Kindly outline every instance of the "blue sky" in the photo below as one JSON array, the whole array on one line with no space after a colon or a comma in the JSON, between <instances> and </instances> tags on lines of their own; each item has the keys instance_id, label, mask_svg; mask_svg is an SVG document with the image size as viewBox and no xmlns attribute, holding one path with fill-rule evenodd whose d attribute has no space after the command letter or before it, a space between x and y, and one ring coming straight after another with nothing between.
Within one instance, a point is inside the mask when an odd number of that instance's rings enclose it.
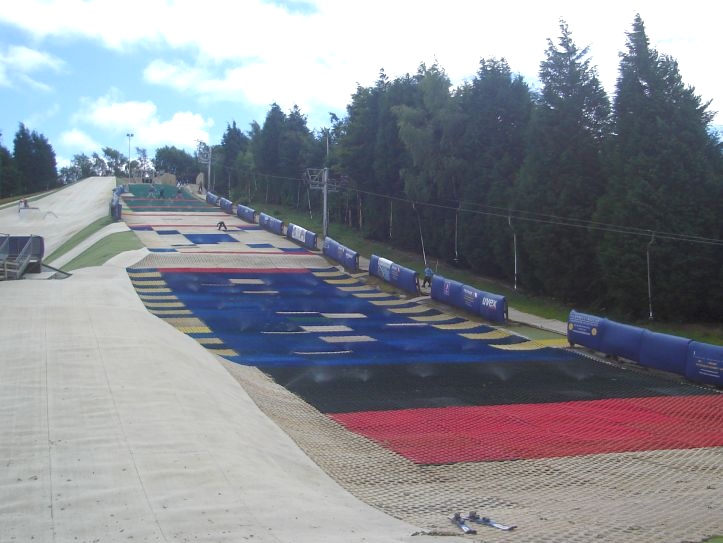
<instances>
[{"instance_id":1,"label":"blue sky","mask_svg":"<svg viewBox=\"0 0 723 543\"><path fill-rule=\"evenodd\" d=\"M218 143L229 122L246 131L254 120L262 124L271 104L277 102L286 113L297 104L313 129L329 126L329 111L343 117L357 85L372 86L382 68L390 78L416 72L419 63L439 63L456 85L473 78L481 58L506 58L513 71L521 73L533 87L549 38L557 40L560 17L566 20L578 47L590 46L590 58L609 94L613 93L620 53L636 12L642 14L652 46L678 60L683 79L717 111L723 108L723 86L718 68L721 50L720 27L723 3L698 0L672 4L655 0L593 2L550 0L543 2L488 2L477 0L364 0L203 0L0 0L0 143L12 151L12 141L20 123L44 135L55 149L59 165L66 165L75 154L99 152L106 145L128 155L128 133L132 133L131 156L139 146L153 156L157 147L171 145L193 152L197 140ZM714 123L723 124L719 114Z\"/></svg>"}]
</instances>

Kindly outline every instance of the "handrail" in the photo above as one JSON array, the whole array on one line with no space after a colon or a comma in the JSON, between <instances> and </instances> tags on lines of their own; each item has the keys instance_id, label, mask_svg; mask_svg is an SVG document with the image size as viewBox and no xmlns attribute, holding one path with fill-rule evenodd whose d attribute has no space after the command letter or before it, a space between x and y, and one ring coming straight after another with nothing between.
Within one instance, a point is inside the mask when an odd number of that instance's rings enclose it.
<instances>
[{"instance_id":1,"label":"handrail","mask_svg":"<svg viewBox=\"0 0 723 543\"><path fill-rule=\"evenodd\" d=\"M13 277L15 279L19 279L22 275L30 262L33 239L34 235L31 235L23 248L13 260L6 260L4 264L5 276L7 278Z\"/></svg>"},{"instance_id":2,"label":"handrail","mask_svg":"<svg viewBox=\"0 0 723 543\"><path fill-rule=\"evenodd\" d=\"M4 262L9 257L10 235L5 234L3 238L0 242L0 262Z\"/></svg>"}]
</instances>

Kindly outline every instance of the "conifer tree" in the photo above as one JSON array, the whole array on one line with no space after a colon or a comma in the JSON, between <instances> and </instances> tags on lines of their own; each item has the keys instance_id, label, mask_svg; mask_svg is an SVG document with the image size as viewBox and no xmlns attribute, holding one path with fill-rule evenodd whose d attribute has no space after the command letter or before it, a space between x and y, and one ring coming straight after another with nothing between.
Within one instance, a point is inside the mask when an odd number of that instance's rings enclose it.
<instances>
[{"instance_id":1,"label":"conifer tree","mask_svg":"<svg viewBox=\"0 0 723 543\"><path fill-rule=\"evenodd\" d=\"M609 129L610 107L608 98L588 57L588 48L578 48L566 23L561 20L557 45L550 39L539 73L543 86L539 102L533 113L526 157L520 174L516 200L522 213L533 215L539 222L523 222L521 245L525 257L521 266L521 279L529 287L561 299L582 301L593 291L596 280L592 242L585 229L555 224L563 221L567 223L591 219L597 201L604 191L605 181L601 158L602 146Z\"/></svg>"},{"instance_id":2,"label":"conifer tree","mask_svg":"<svg viewBox=\"0 0 723 543\"><path fill-rule=\"evenodd\" d=\"M639 229L641 235L605 234L599 244L599 262L605 278L605 295L611 308L639 318L649 313L646 251L651 250L651 272L654 313L661 318L696 319L710 318L722 309L710 307L711 289L720 273L720 247L678 242L665 238L665 234L697 236L714 239L720 236L720 214L710 197L721 192L720 151L708 128L712 115L693 88L684 84L675 60L659 53L650 45L642 19L638 14L627 37L626 51L622 53L614 103L615 132L609 158L611 172L609 188L598 207L597 220L623 227ZM657 240L649 246L655 232L659 234Z\"/></svg>"},{"instance_id":3,"label":"conifer tree","mask_svg":"<svg viewBox=\"0 0 723 543\"><path fill-rule=\"evenodd\" d=\"M457 92L455 99L466 120L454 151L458 161L463 163L460 204L462 210L458 212L459 232L459 258L479 272L509 279L513 279L514 265L512 233L506 217L512 201L514 183L525 155L525 141L532 105L532 97L528 86L519 74L514 74L505 59L481 59L475 79Z\"/></svg>"}]
</instances>

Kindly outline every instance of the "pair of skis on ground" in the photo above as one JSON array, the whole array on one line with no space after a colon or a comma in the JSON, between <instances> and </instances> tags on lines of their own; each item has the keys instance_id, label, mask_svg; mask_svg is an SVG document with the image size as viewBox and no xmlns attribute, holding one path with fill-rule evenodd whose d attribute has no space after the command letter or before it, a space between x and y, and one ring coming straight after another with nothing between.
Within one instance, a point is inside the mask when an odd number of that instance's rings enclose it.
<instances>
[{"instance_id":1,"label":"pair of skis on ground","mask_svg":"<svg viewBox=\"0 0 723 543\"><path fill-rule=\"evenodd\" d=\"M465 533L470 534L476 534L476 530L467 525L467 522L473 522L505 531L513 530L517 526L511 525L507 525L494 521L487 517L483 517L479 515L474 511L472 511L464 518L460 513L456 513L450 517L450 520Z\"/></svg>"}]
</instances>

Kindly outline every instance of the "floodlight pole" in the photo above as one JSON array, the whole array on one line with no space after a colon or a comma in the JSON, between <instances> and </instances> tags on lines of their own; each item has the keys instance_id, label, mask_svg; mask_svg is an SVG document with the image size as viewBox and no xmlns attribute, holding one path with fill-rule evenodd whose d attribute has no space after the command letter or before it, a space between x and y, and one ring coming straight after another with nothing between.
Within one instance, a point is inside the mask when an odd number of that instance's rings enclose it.
<instances>
[{"instance_id":1,"label":"floodlight pole","mask_svg":"<svg viewBox=\"0 0 723 543\"><path fill-rule=\"evenodd\" d=\"M135 136L134 135L133 133L127 133L126 135L128 138L128 146L129 150L128 157L128 166L129 171L128 173L129 181L131 178L131 138Z\"/></svg>"},{"instance_id":2,"label":"floodlight pole","mask_svg":"<svg viewBox=\"0 0 723 543\"><path fill-rule=\"evenodd\" d=\"M328 168L324 168L322 173L323 189L323 236L325 240L328 232L328 209L327 205L328 199Z\"/></svg>"},{"instance_id":3,"label":"floodlight pole","mask_svg":"<svg viewBox=\"0 0 723 543\"><path fill-rule=\"evenodd\" d=\"M208 145L208 181L207 180L208 185L207 190L211 190L213 188L211 185L211 174L212 152L212 145Z\"/></svg>"}]
</instances>

